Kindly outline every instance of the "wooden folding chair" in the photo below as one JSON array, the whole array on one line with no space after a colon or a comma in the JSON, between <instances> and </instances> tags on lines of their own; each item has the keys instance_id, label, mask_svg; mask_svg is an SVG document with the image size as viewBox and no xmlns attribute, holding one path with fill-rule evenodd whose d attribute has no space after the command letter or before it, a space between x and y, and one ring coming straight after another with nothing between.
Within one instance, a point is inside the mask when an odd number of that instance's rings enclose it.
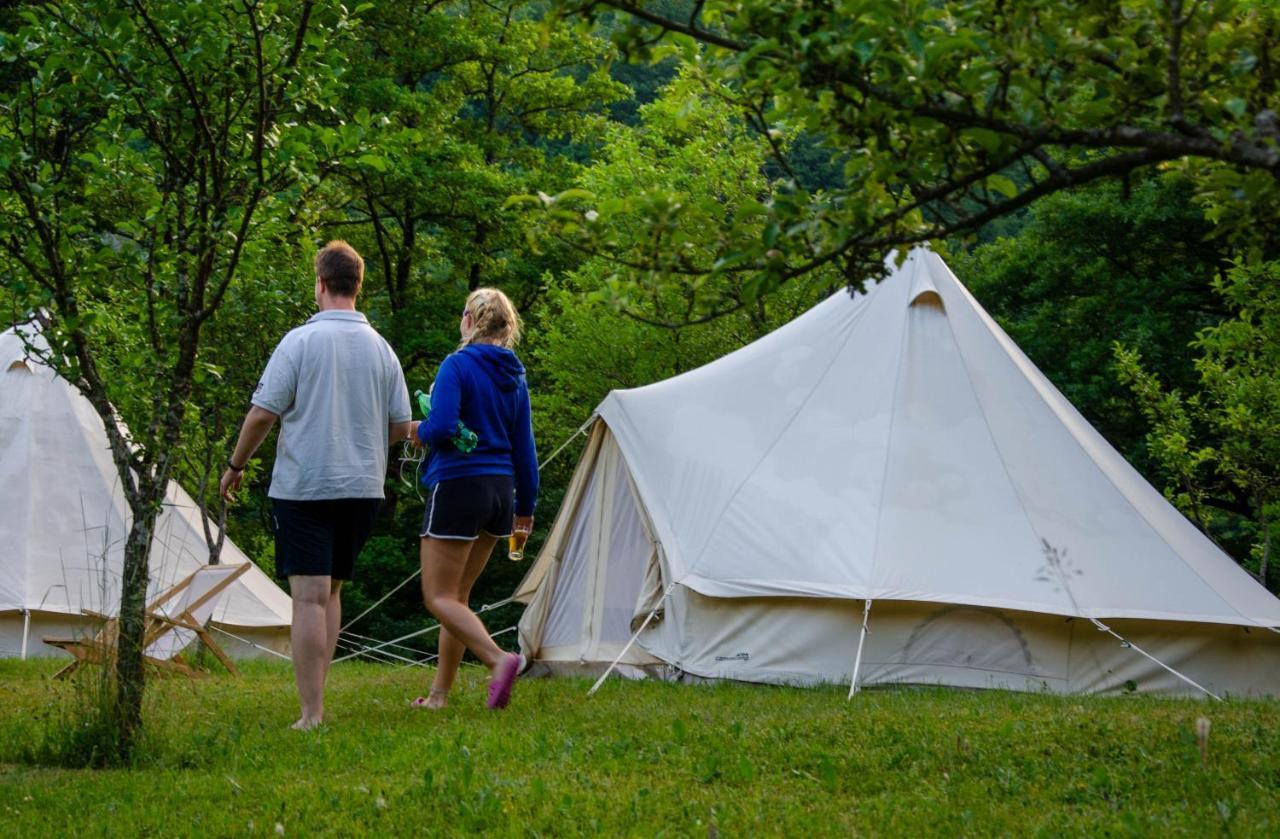
<instances>
[{"instance_id":1,"label":"wooden folding chair","mask_svg":"<svg viewBox=\"0 0 1280 839\"><path fill-rule=\"evenodd\" d=\"M235 565L207 565L199 568L187 577L161 594L147 606L144 636L144 662L161 672L196 677L204 675L182 660L181 654L197 636L232 675L240 675L234 665L213 639L205 626L229 585L250 568L248 562ZM84 609L85 614L104 621L102 628L91 638L68 639L44 637L44 643L64 649L73 656L73 661L54 674L54 678L65 678L85 664L106 664L114 661L118 647L119 619Z\"/></svg>"}]
</instances>

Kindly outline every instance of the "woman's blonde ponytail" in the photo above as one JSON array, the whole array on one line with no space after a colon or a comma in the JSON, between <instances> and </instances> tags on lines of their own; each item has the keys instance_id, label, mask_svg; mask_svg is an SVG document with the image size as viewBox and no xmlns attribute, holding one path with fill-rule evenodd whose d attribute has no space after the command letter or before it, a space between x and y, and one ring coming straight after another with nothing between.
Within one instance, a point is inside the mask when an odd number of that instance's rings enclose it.
<instances>
[{"instance_id":1,"label":"woman's blonde ponytail","mask_svg":"<svg viewBox=\"0 0 1280 839\"><path fill-rule=\"evenodd\" d=\"M464 308L471 316L471 330L464 336L460 346L476 343L488 343L510 348L517 344L521 336L521 322L518 313L509 298L500 290L493 288L479 288L469 294Z\"/></svg>"}]
</instances>

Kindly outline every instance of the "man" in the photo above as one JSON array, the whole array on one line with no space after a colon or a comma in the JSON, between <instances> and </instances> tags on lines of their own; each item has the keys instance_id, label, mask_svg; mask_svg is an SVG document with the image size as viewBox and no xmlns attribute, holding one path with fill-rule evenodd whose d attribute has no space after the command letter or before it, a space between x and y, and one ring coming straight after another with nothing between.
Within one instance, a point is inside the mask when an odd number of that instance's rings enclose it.
<instances>
[{"instance_id":1,"label":"man","mask_svg":"<svg viewBox=\"0 0 1280 839\"><path fill-rule=\"evenodd\" d=\"M317 314L287 334L274 351L253 396L236 445L219 485L224 499L240 488L243 470L278 418L282 423L270 488L277 575L288 578L293 602L292 651L301 715L292 728L306 730L323 722L325 680L336 647L341 621L340 586L351 577L354 562L372 529L381 498L390 443L408 437L412 429L409 397L400 363L389 345L354 307L365 270L361 256L344 241L332 241L315 258Z\"/></svg>"}]
</instances>

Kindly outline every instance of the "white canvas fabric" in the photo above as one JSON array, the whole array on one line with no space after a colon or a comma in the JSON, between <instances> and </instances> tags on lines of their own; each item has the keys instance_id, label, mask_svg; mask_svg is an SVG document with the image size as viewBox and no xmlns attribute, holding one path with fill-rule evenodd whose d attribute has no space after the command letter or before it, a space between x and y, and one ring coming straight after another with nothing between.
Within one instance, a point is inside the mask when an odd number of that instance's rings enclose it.
<instances>
[{"instance_id":1,"label":"white canvas fabric","mask_svg":"<svg viewBox=\"0 0 1280 839\"><path fill-rule=\"evenodd\" d=\"M100 418L82 394L37 358L31 358L15 329L29 329L30 340L41 342L33 327L23 326L0 333L0 656L20 656L25 626L27 656L62 654L40 642L42 635L67 636L67 625L92 633L94 624L83 616L83 608L112 615L118 610L123 549L130 520ZM212 614L213 627L277 651L287 651L291 609L290 597L255 566L232 583ZM152 542L148 600L210 561L197 504L175 481L170 483ZM221 562L234 566L250 560L229 540L222 548ZM228 654L253 655L254 647L225 638Z\"/></svg>"},{"instance_id":2,"label":"white canvas fabric","mask_svg":"<svg viewBox=\"0 0 1280 839\"><path fill-rule=\"evenodd\" d=\"M159 606L157 614L178 621L188 610L195 623L204 625L211 619L220 602L225 596L225 591L208 596L218 585L237 570L237 566L221 564L211 567L207 566L197 571L189 584L175 597ZM195 630L182 627L172 627L144 650L146 656L162 660L170 659L187 648L196 638L197 634Z\"/></svg>"},{"instance_id":3,"label":"white canvas fabric","mask_svg":"<svg viewBox=\"0 0 1280 839\"><path fill-rule=\"evenodd\" d=\"M1097 629L1086 620L988 607L877 600L872 607L859 679L860 685L919 684L1061 693L1125 693L1130 691L1173 696L1203 696L1195 688ZM848 687L852 674L862 614L861 602L820 598L711 598L676 586L662 618L642 635L644 651L653 661L671 662L685 678L728 679L795 685L835 683ZM1223 624L1116 619L1107 624L1128 640L1222 696L1274 696L1280 693L1280 642L1267 631ZM600 674L610 661L580 667L582 672Z\"/></svg>"},{"instance_id":4,"label":"white canvas fabric","mask_svg":"<svg viewBox=\"0 0 1280 839\"><path fill-rule=\"evenodd\" d=\"M521 627L527 655L538 659L543 609L563 624L595 607L588 593L570 603L543 589L557 576L591 565L626 568L626 591L644 589L632 619L660 605L660 619L639 635L635 662L664 662L696 675L771 681L838 681L850 677L864 600L872 600L871 626L895 619L916 643L885 651L886 634L873 630L862 675L873 680L916 679L968 685L1027 670L997 626L1030 626L1062 649L1117 642L1093 628L1088 618L1202 634L1196 648L1220 655L1244 635L1263 658L1280 649L1280 603L1165 501L1078 413L989 317L935 253L917 248L889 277L860 296L841 291L767 337L697 370L646 387L610 393L600 406L596 447L574 480L581 488L596 486L615 446L634 490L633 507L610 512L591 500L567 496L556 552L543 553L518 594L543 608L529 611ZM579 535L588 515L637 518L651 528L657 547L605 545ZM1094 679L1038 665L1025 682L1064 691L1113 689L1117 668L1107 664ZM1280 668L1266 677L1231 680L1232 666L1218 661L1219 676L1239 690L1280 692ZM950 640L926 644L939 609L960 607L968 622L938 637ZM1145 689L1164 690L1159 668L1126 649L1123 666L1150 674ZM581 664L599 660L587 649L570 645Z\"/></svg>"},{"instance_id":5,"label":"white canvas fabric","mask_svg":"<svg viewBox=\"0 0 1280 839\"><path fill-rule=\"evenodd\" d=\"M579 500L578 512L563 542L563 554L545 583L549 607L536 642L540 647L580 650L584 656L596 660L607 652L614 657L630 637L646 569L657 556L648 526L636 501L627 468L615 443L603 428L594 440L594 465ZM608 562L597 561L608 556Z\"/></svg>"}]
</instances>

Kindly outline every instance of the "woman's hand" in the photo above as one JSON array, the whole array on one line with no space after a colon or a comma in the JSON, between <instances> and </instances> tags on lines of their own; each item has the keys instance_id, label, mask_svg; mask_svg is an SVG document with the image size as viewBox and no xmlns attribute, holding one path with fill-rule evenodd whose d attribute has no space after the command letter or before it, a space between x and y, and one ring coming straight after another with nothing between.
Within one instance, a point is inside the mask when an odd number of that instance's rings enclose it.
<instances>
[{"instance_id":1,"label":"woman's hand","mask_svg":"<svg viewBox=\"0 0 1280 839\"><path fill-rule=\"evenodd\" d=\"M410 443L413 447L421 448L423 445L418 435L418 431L421 421L415 420L410 422L408 435L406 441Z\"/></svg>"}]
</instances>

